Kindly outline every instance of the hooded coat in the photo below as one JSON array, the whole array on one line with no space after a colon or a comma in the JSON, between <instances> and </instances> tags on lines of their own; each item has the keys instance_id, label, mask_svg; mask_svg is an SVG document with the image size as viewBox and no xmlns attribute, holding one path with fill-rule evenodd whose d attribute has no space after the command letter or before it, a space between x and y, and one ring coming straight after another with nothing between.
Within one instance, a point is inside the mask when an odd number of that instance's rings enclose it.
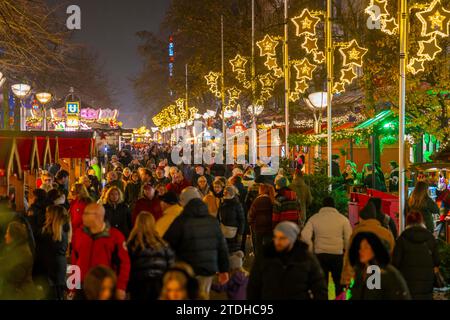
<instances>
[{"instance_id":1,"label":"hooded coat","mask_svg":"<svg viewBox=\"0 0 450 320\"><path fill-rule=\"evenodd\" d=\"M436 241L432 233L420 225L409 227L397 239L393 254L393 264L403 275L407 283L411 293L412 298L416 300L431 300L433 291L434 273L433 268L439 266L440 260Z\"/></svg>"}]
</instances>

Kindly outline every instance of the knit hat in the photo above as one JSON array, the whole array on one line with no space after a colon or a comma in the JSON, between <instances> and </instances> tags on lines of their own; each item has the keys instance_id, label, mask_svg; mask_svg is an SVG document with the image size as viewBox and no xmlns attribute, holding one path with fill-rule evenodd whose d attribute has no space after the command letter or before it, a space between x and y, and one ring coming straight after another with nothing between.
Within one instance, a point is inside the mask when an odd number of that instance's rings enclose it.
<instances>
[{"instance_id":1,"label":"knit hat","mask_svg":"<svg viewBox=\"0 0 450 320\"><path fill-rule=\"evenodd\" d=\"M196 187L189 186L182 190L182 191L180 195L180 203L183 207L187 205L191 200L196 199L201 199L201 196L199 192Z\"/></svg>"},{"instance_id":2,"label":"knit hat","mask_svg":"<svg viewBox=\"0 0 450 320\"><path fill-rule=\"evenodd\" d=\"M376 207L375 206L373 202L368 202L364 208L360 211L359 215L362 220L375 219L376 219L377 215Z\"/></svg>"},{"instance_id":3,"label":"knit hat","mask_svg":"<svg viewBox=\"0 0 450 320\"><path fill-rule=\"evenodd\" d=\"M289 239L291 243L294 243L297 239L299 235L300 231L298 225L292 222L288 221L284 221L280 223L275 227L274 231L278 231L282 233Z\"/></svg>"},{"instance_id":4,"label":"knit hat","mask_svg":"<svg viewBox=\"0 0 450 320\"><path fill-rule=\"evenodd\" d=\"M244 255L243 251L239 251L235 252L229 256L229 264L230 270L241 269L243 266L243 261Z\"/></svg>"},{"instance_id":5,"label":"knit hat","mask_svg":"<svg viewBox=\"0 0 450 320\"><path fill-rule=\"evenodd\" d=\"M276 182L275 181L276 186L280 189L286 187L287 187L287 179L285 177L282 177L278 178Z\"/></svg>"}]
</instances>

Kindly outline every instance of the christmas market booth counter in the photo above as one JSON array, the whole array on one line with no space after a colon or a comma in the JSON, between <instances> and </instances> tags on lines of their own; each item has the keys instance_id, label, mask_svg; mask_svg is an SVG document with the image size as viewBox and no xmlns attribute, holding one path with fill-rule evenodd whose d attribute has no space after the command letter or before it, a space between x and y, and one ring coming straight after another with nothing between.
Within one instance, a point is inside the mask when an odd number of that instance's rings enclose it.
<instances>
[{"instance_id":1,"label":"christmas market booth counter","mask_svg":"<svg viewBox=\"0 0 450 320\"><path fill-rule=\"evenodd\" d=\"M22 211L24 208L24 202L32 193L35 187L39 169L46 169L54 165L68 171L70 175L69 180L69 184L73 184L75 177L81 176L86 171L86 159L91 158L94 152L95 146L92 132L41 132L35 131L27 132L5 131L0 131L0 197L9 197L14 203L17 211Z\"/></svg>"}]
</instances>

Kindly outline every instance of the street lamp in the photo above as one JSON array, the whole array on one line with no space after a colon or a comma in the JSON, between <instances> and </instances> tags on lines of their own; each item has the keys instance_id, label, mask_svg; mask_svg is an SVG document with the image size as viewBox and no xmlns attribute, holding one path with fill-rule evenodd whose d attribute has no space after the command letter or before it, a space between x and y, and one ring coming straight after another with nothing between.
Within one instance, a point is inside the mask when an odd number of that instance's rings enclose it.
<instances>
[{"instance_id":1,"label":"street lamp","mask_svg":"<svg viewBox=\"0 0 450 320\"><path fill-rule=\"evenodd\" d=\"M328 103L327 92L316 92L311 94L306 98L304 100L307 105L313 110L314 120L314 132L316 135L321 133L321 122L323 109L327 107ZM318 144L315 148L315 158L319 158L320 154L320 147ZM327 133L331 135L331 132Z\"/></svg>"},{"instance_id":2,"label":"street lamp","mask_svg":"<svg viewBox=\"0 0 450 320\"><path fill-rule=\"evenodd\" d=\"M20 112L20 130L25 131L26 129L26 116L23 104L23 99L24 99L29 95L31 91L31 87L27 84L15 84L11 86L11 87L13 94L21 101Z\"/></svg>"},{"instance_id":3,"label":"street lamp","mask_svg":"<svg viewBox=\"0 0 450 320\"><path fill-rule=\"evenodd\" d=\"M52 97L52 96L50 93L46 92L39 92L41 93L37 93L36 96L37 100L42 104L44 113L43 120L43 130L46 131L47 131L47 111L45 105L51 101Z\"/></svg>"}]
</instances>

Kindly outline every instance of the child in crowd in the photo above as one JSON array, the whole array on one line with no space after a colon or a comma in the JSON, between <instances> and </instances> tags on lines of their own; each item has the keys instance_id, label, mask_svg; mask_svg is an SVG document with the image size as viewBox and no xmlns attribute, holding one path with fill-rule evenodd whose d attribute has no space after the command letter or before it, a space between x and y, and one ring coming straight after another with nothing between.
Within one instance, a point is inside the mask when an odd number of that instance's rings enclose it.
<instances>
[{"instance_id":1,"label":"child in crowd","mask_svg":"<svg viewBox=\"0 0 450 320\"><path fill-rule=\"evenodd\" d=\"M229 300L246 300L246 296L247 286L249 278L249 274L243 267L243 262L244 254L242 251L238 251L229 256L230 270L230 280L226 284L222 285L218 283L214 283L212 286L212 290L219 292L226 292Z\"/></svg>"}]
</instances>

